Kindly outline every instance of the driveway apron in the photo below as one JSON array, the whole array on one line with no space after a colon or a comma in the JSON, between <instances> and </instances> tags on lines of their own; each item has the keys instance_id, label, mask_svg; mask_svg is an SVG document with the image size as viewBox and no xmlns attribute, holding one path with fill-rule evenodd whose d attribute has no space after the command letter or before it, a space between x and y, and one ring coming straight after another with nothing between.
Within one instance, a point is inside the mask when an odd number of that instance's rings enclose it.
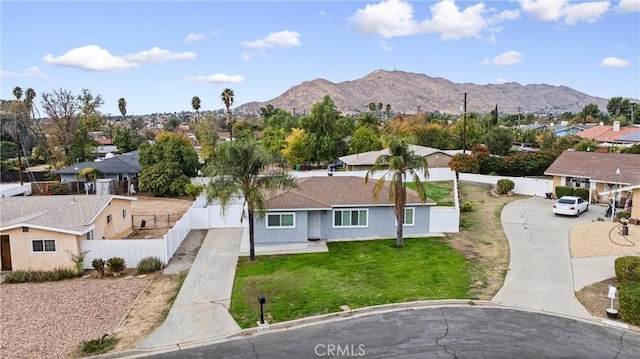
<instances>
[{"instance_id":1,"label":"driveway apron","mask_svg":"<svg viewBox=\"0 0 640 359\"><path fill-rule=\"evenodd\" d=\"M537 197L527 199L514 201L504 206L501 217L502 224L510 246L510 262L504 285L492 300L496 303L580 317L591 317L588 312L575 297L573 277L569 246L569 230L577 224L588 222L600 215L598 206L577 217L554 216L552 209L553 201Z\"/></svg>"},{"instance_id":2,"label":"driveway apron","mask_svg":"<svg viewBox=\"0 0 640 359\"><path fill-rule=\"evenodd\" d=\"M164 323L138 345L138 349L149 349L165 347L182 343L227 336L241 329L229 313L229 308L239 251L242 234L242 228L222 228L209 230L192 265L177 297Z\"/></svg>"}]
</instances>

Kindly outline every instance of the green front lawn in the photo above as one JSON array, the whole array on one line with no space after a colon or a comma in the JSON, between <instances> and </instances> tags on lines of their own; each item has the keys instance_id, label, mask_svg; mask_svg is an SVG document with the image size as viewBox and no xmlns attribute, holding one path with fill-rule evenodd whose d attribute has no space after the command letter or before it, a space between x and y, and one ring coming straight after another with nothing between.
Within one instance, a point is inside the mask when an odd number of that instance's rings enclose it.
<instances>
[{"instance_id":1,"label":"green front lawn","mask_svg":"<svg viewBox=\"0 0 640 359\"><path fill-rule=\"evenodd\" d=\"M409 301L436 299L469 298L470 276L464 256L438 238L406 238L404 248L395 248L395 239L348 242L330 242L328 253L317 253L273 256L261 256L254 262L249 262L245 256L239 260L233 291L230 312L241 327L254 327L259 319L258 293L263 293L266 298L265 319L271 323L340 311L340 305L347 305L352 308Z\"/></svg>"},{"instance_id":2,"label":"green front lawn","mask_svg":"<svg viewBox=\"0 0 640 359\"><path fill-rule=\"evenodd\" d=\"M423 182L428 198L436 202L436 206L453 206L453 181L439 181L427 182ZM412 182L407 182L407 187L413 190L417 190L415 186Z\"/></svg>"}]
</instances>

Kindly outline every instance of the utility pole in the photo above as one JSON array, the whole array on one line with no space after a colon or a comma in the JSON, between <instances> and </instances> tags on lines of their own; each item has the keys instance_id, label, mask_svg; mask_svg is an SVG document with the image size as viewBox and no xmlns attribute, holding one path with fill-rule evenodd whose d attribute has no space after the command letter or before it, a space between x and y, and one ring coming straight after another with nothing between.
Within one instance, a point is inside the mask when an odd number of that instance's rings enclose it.
<instances>
[{"instance_id":1,"label":"utility pole","mask_svg":"<svg viewBox=\"0 0 640 359\"><path fill-rule=\"evenodd\" d=\"M19 176L21 187L24 183L23 178L23 173L21 160L21 156L22 148L20 139L17 124L16 126L16 130L15 130L17 146L18 146L18 160Z\"/></svg>"},{"instance_id":2,"label":"utility pole","mask_svg":"<svg viewBox=\"0 0 640 359\"><path fill-rule=\"evenodd\" d=\"M464 95L464 101L463 110L464 114L463 123L463 154L466 154L467 131L467 92L465 92Z\"/></svg>"},{"instance_id":3,"label":"utility pole","mask_svg":"<svg viewBox=\"0 0 640 359\"><path fill-rule=\"evenodd\" d=\"M421 106L418 106L417 109L417 117L421 116L420 115L420 110Z\"/></svg>"}]
</instances>

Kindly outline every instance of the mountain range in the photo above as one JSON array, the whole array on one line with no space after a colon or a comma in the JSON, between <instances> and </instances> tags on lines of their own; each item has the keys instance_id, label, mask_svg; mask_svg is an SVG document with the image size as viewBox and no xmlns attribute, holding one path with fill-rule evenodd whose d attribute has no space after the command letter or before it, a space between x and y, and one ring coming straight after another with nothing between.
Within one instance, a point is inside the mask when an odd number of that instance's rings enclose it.
<instances>
[{"instance_id":1,"label":"mountain range","mask_svg":"<svg viewBox=\"0 0 640 359\"><path fill-rule=\"evenodd\" d=\"M320 78L303 82L292 87L277 97L263 102L250 102L238 106L237 110L243 112L255 112L269 104L275 107L298 113L309 113L314 103L321 102L325 95L329 95L335 103L338 110L344 114L354 114L369 111L369 103L383 103L383 111L390 103L392 112L412 114L437 111L442 113L457 114L463 112L464 94L467 93L467 112L488 113L497 106L500 113L514 114L519 113L559 114L566 112L577 113L590 103L596 104L604 112L609 99L591 96L568 87L543 84L532 84L522 85L514 82L482 85L470 83L456 83L440 77L431 77L423 74L400 71L377 70L359 79L337 83Z\"/></svg>"}]
</instances>

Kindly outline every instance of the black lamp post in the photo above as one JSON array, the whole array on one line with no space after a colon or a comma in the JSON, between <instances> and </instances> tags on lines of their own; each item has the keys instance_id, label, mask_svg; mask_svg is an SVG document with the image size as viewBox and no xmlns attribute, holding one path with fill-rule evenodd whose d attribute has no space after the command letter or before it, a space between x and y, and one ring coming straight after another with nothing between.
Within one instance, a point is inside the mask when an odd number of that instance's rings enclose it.
<instances>
[{"instance_id":1,"label":"black lamp post","mask_svg":"<svg viewBox=\"0 0 640 359\"><path fill-rule=\"evenodd\" d=\"M258 298L260 305L260 324L264 324L265 323L264 318L264 312L263 307L266 302L266 299L261 292L258 294Z\"/></svg>"}]
</instances>

